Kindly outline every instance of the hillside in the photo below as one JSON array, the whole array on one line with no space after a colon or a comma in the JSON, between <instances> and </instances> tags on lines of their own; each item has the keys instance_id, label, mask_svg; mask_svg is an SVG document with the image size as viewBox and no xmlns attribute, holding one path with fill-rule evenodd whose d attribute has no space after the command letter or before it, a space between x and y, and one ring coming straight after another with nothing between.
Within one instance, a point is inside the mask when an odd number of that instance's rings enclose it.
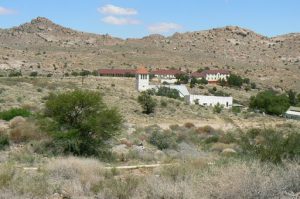
<instances>
[{"instance_id":1,"label":"hillside","mask_svg":"<svg viewBox=\"0 0 300 199\"><path fill-rule=\"evenodd\" d=\"M124 40L106 35L100 35L81 32L60 26L45 18L40 17L28 23L9 29L0 29L0 69L21 69L23 73L36 70L40 73L55 73L59 74L68 71L86 69L92 70L109 67L122 68L132 68L142 65L154 68L176 67L185 70L195 70L201 67L220 68L227 68L234 72L250 78L266 87L277 87L285 89L293 88L300 91L300 86L297 82L300 72L300 34L295 33L269 38L243 28L231 26L209 30L183 33L176 33L168 38L157 34L138 39L128 39Z\"/></svg>"}]
</instances>

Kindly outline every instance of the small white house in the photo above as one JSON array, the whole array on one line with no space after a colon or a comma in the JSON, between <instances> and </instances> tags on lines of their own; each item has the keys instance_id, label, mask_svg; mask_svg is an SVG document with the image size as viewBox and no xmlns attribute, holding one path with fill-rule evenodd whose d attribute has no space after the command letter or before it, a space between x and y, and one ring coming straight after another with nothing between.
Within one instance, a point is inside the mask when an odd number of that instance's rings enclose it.
<instances>
[{"instance_id":1,"label":"small white house","mask_svg":"<svg viewBox=\"0 0 300 199\"><path fill-rule=\"evenodd\" d=\"M202 106L214 106L218 104L222 105L225 108L231 108L233 103L233 98L231 97L213 96L197 95L189 95L185 97L186 102L190 104L198 104Z\"/></svg>"},{"instance_id":2,"label":"small white house","mask_svg":"<svg viewBox=\"0 0 300 199\"><path fill-rule=\"evenodd\" d=\"M145 68L139 68L138 70L137 68L136 75L136 88L139 92L148 90L149 88L149 77L148 70Z\"/></svg>"},{"instance_id":3,"label":"small white house","mask_svg":"<svg viewBox=\"0 0 300 199\"><path fill-rule=\"evenodd\" d=\"M294 107L292 106L286 111L285 116L286 118L291 119L300 120L300 107Z\"/></svg>"}]
</instances>

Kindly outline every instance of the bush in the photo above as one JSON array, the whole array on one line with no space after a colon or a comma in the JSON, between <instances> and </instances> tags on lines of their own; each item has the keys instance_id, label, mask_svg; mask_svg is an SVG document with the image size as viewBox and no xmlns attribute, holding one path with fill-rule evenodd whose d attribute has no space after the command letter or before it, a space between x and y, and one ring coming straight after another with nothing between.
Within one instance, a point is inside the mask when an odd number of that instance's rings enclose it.
<instances>
[{"instance_id":1,"label":"bush","mask_svg":"<svg viewBox=\"0 0 300 199\"><path fill-rule=\"evenodd\" d=\"M8 145L9 147L9 139L7 135L1 134L0 135L0 150L2 150L6 148Z\"/></svg>"},{"instance_id":2,"label":"bush","mask_svg":"<svg viewBox=\"0 0 300 199\"><path fill-rule=\"evenodd\" d=\"M17 77L22 76L22 73L19 71L12 71L7 75L10 77Z\"/></svg>"},{"instance_id":3,"label":"bush","mask_svg":"<svg viewBox=\"0 0 300 199\"><path fill-rule=\"evenodd\" d=\"M276 93L272 91L265 91L258 93L255 97L251 97L250 100L250 108L254 109L258 109L268 114L275 115L280 115L284 113L289 107L290 106L289 99L286 95L282 94L283 95L276 95Z\"/></svg>"},{"instance_id":4,"label":"bush","mask_svg":"<svg viewBox=\"0 0 300 199\"><path fill-rule=\"evenodd\" d=\"M75 71L72 71L71 75L77 77L75 76L79 76L79 73Z\"/></svg>"},{"instance_id":5,"label":"bush","mask_svg":"<svg viewBox=\"0 0 300 199\"><path fill-rule=\"evenodd\" d=\"M177 148L176 138L176 134L170 131L154 131L151 135L149 139L149 142L153 145L157 147L157 148L161 150L165 149L174 148L172 149Z\"/></svg>"},{"instance_id":6,"label":"bush","mask_svg":"<svg viewBox=\"0 0 300 199\"><path fill-rule=\"evenodd\" d=\"M213 111L215 113L221 113L221 112L223 108L223 106L218 103L218 104L214 106Z\"/></svg>"},{"instance_id":7,"label":"bush","mask_svg":"<svg viewBox=\"0 0 300 199\"><path fill-rule=\"evenodd\" d=\"M104 142L117 134L120 128L122 120L121 116L117 110L113 108L111 109L104 104L101 95L97 92L80 90L76 90L60 94L51 94L48 98L46 105L45 115L53 119L52 125L47 124L50 132L54 140L52 144L55 149L59 152L69 154L89 156L99 156L103 155L106 144Z\"/></svg>"},{"instance_id":8,"label":"bush","mask_svg":"<svg viewBox=\"0 0 300 199\"><path fill-rule=\"evenodd\" d=\"M282 132L271 129L266 129L262 130L258 129L250 129L246 134L241 136L240 143L239 143L241 147L244 154L258 158L262 161L266 161L271 162L276 164L281 163L284 158L293 159L300 156L300 145L299 147L300 139L300 132L295 132L291 133L286 136L284 136Z\"/></svg>"},{"instance_id":9,"label":"bush","mask_svg":"<svg viewBox=\"0 0 300 199\"><path fill-rule=\"evenodd\" d=\"M143 108L143 112L146 114L148 114L153 113L156 106L156 102L155 101L150 94L144 91L144 92L141 93L138 97L138 101L142 107Z\"/></svg>"},{"instance_id":10,"label":"bush","mask_svg":"<svg viewBox=\"0 0 300 199\"><path fill-rule=\"evenodd\" d=\"M167 103L165 100L162 100L160 101L161 107L167 107L168 104Z\"/></svg>"},{"instance_id":11,"label":"bush","mask_svg":"<svg viewBox=\"0 0 300 199\"><path fill-rule=\"evenodd\" d=\"M158 96L164 96L170 98L176 99L180 99L181 98L178 90L169 88L170 87L159 87L158 91L155 94Z\"/></svg>"},{"instance_id":12,"label":"bush","mask_svg":"<svg viewBox=\"0 0 300 199\"><path fill-rule=\"evenodd\" d=\"M233 74L232 74L228 77L227 82L229 86L232 86L241 87L243 83L243 78L241 76Z\"/></svg>"},{"instance_id":13,"label":"bush","mask_svg":"<svg viewBox=\"0 0 300 199\"><path fill-rule=\"evenodd\" d=\"M241 109L242 108L238 107L234 106L236 107L232 107L232 112L237 114L238 113L242 112L241 111Z\"/></svg>"},{"instance_id":14,"label":"bush","mask_svg":"<svg viewBox=\"0 0 300 199\"><path fill-rule=\"evenodd\" d=\"M29 76L34 77L36 77L38 74L38 72L34 71L30 73Z\"/></svg>"},{"instance_id":15,"label":"bush","mask_svg":"<svg viewBox=\"0 0 300 199\"><path fill-rule=\"evenodd\" d=\"M12 119L17 116L28 117L31 115L30 111L26 109L20 108L13 108L11 109L6 111L0 112L0 119L8 121Z\"/></svg>"}]
</instances>

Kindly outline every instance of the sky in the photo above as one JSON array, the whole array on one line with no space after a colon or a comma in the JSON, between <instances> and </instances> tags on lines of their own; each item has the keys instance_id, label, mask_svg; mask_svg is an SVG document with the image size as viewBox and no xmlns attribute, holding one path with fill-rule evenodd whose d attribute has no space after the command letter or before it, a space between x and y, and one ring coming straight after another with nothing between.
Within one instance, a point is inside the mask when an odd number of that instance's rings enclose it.
<instances>
[{"instance_id":1,"label":"sky","mask_svg":"<svg viewBox=\"0 0 300 199\"><path fill-rule=\"evenodd\" d=\"M205 30L213 28L223 27L229 25L240 26L244 28L250 29L258 33L269 37L284 34L295 32L300 32L300 0L0 0L0 28L10 28L30 21L38 16L45 17L60 25L81 31L102 34L109 34L113 36L124 38L140 38L147 35L152 34L172 35L176 32L184 32Z\"/></svg>"}]
</instances>

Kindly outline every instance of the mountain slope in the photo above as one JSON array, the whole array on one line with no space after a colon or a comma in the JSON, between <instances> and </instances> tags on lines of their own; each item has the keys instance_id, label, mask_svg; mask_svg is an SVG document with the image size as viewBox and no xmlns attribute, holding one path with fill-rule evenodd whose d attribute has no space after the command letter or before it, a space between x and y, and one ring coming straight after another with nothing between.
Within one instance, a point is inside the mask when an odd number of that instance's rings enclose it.
<instances>
[{"instance_id":1,"label":"mountain slope","mask_svg":"<svg viewBox=\"0 0 300 199\"><path fill-rule=\"evenodd\" d=\"M300 34L295 33L271 38L260 35L250 30L234 26L230 26L210 30L182 33L176 33L168 38L161 35L152 35L139 39L128 39L124 40L106 35L100 35L81 32L60 26L45 18L40 17L28 23L9 29L0 30L0 68L17 68L25 71L37 70L42 73L58 73L75 70L86 69L92 70L100 68L113 67L132 68L142 65L154 68L159 68L173 67L185 70L195 70L201 67L222 68L227 68L244 76L248 76L266 86L275 86L300 90L300 84L296 85L300 72Z\"/></svg>"}]
</instances>

